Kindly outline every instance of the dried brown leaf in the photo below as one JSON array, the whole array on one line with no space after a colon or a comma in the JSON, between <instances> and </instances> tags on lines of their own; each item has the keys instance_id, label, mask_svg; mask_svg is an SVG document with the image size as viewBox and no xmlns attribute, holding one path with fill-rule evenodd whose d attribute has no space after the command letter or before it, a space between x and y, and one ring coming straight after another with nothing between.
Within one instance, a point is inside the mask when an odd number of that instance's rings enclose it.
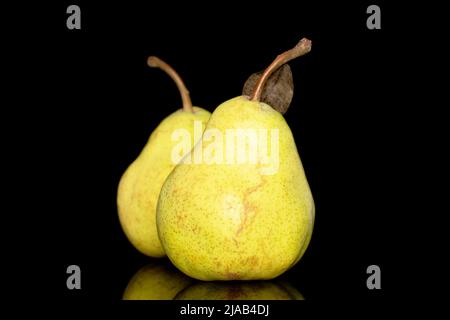
<instances>
[{"instance_id":1,"label":"dried brown leaf","mask_svg":"<svg viewBox=\"0 0 450 320\"><path fill-rule=\"evenodd\" d=\"M293 82L293 78L291 70L288 64L284 64L268 78L261 95L261 101L269 105L276 110L283 114L287 111L292 100L294 87ZM265 71L261 71L251 75L247 80L244 85L242 94L244 95L251 96L257 82L263 73Z\"/></svg>"}]
</instances>

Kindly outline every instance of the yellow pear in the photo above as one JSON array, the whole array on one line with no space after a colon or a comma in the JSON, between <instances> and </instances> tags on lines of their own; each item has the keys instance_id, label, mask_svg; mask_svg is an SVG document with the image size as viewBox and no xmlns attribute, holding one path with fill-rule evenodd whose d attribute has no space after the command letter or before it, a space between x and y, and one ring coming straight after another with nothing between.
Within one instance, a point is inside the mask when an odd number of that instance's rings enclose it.
<instances>
[{"instance_id":1,"label":"yellow pear","mask_svg":"<svg viewBox=\"0 0 450 320\"><path fill-rule=\"evenodd\" d=\"M310 51L311 41L303 39L293 48L278 56L265 71L256 85L252 97L240 96L224 102L213 112L202 137L191 152L176 166L163 185L158 202L157 223L159 236L168 257L181 271L194 278L201 280L247 280L275 278L297 263L304 253L310 241L313 229L315 210L313 199L291 130L281 114L265 103L260 102L261 91L265 82L272 72L288 61Z\"/></svg>"},{"instance_id":2,"label":"yellow pear","mask_svg":"<svg viewBox=\"0 0 450 320\"><path fill-rule=\"evenodd\" d=\"M181 291L191 283L192 283L193 279L186 276L171 265L166 262L154 262L147 265L140 269L130 280L123 294L123 300L171 300Z\"/></svg>"},{"instance_id":3,"label":"yellow pear","mask_svg":"<svg viewBox=\"0 0 450 320\"><path fill-rule=\"evenodd\" d=\"M158 237L156 225L156 207L160 191L164 181L180 159L191 150L195 143L195 139L199 140L204 127L210 116L209 111L196 107L192 107L188 92L178 74L167 64L156 57L151 56L148 60L149 67L159 67L168 73L175 81L180 91L183 102L183 107L165 118L152 133L147 143L137 158L127 169L123 175L118 186L117 199L118 212L121 225L130 242L143 254L154 257L163 257L165 253ZM179 149L174 148L181 143L175 141L182 135L190 137ZM194 128L201 132L194 136ZM173 154L176 149L178 154Z\"/></svg>"},{"instance_id":4,"label":"yellow pear","mask_svg":"<svg viewBox=\"0 0 450 320\"><path fill-rule=\"evenodd\" d=\"M177 294L175 298L177 300L304 300L303 295L290 285L288 290L285 285L274 282L266 281L257 281L255 282L199 282L188 286Z\"/></svg>"}]
</instances>

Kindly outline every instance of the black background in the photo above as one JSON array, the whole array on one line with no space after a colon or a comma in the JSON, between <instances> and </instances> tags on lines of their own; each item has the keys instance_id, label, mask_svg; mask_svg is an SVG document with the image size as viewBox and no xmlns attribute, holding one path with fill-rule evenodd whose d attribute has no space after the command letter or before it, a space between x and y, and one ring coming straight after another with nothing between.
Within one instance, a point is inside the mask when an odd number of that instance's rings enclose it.
<instances>
[{"instance_id":1,"label":"black background","mask_svg":"<svg viewBox=\"0 0 450 320\"><path fill-rule=\"evenodd\" d=\"M278 53L294 46L301 37L309 37L313 44L311 53L290 63L295 83L294 99L285 117L293 133L316 204L316 223L311 243L302 260L282 277L291 283L309 300L332 299L378 299L394 294L400 280L396 274L400 243L394 217L401 217L398 189L405 168L397 156L402 151L404 135L399 126L405 116L405 106L398 102L398 80L403 67L396 48L403 45L401 36L407 32L395 20L402 12L381 3L382 30L366 29L366 7L373 3L345 4L318 3L313 6L302 3L277 2L270 4L169 4L91 3L78 0L82 14L82 30L66 30L67 2L45 7L46 20L40 19L32 39L26 42L28 59L40 61L29 81L35 84L30 94L42 103L28 108L27 126L37 129L27 138L39 142L31 144L35 166L40 168L35 189L43 192L29 200L41 211L39 238L45 250L32 250L46 270L45 283L51 297L73 300L85 299L118 301L132 275L151 260L137 252L126 239L120 228L115 204L116 188L122 173L140 152L151 132L161 120L182 105L174 84L163 72L146 67L148 55L157 55L172 65L184 79L194 104L212 112L220 103L240 94L243 83L250 74L266 67ZM78 264L82 271L82 291L66 290L66 266ZM368 290L366 268L372 264L380 265L382 272L382 291ZM46 181L46 188L42 190L39 185Z\"/></svg>"}]
</instances>

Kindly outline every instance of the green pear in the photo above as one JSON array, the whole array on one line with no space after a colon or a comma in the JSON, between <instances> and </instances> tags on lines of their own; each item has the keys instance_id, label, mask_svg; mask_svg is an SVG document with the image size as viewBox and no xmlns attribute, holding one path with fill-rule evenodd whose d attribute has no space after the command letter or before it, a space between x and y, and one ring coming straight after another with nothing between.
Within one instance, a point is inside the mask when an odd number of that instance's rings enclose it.
<instances>
[{"instance_id":1,"label":"green pear","mask_svg":"<svg viewBox=\"0 0 450 320\"><path fill-rule=\"evenodd\" d=\"M175 300L304 300L303 295L290 285L288 290L285 286L275 282L265 281L258 281L254 282L198 282L186 287L176 295Z\"/></svg>"},{"instance_id":2,"label":"green pear","mask_svg":"<svg viewBox=\"0 0 450 320\"><path fill-rule=\"evenodd\" d=\"M296 47L278 56L266 70L257 84L252 97L240 96L224 102L213 112L202 137L191 152L175 168L165 181L160 194L157 213L157 223L159 236L168 257L181 271L194 278L201 280L239 280L272 279L281 274L298 262L309 244L313 228L315 211L313 199L291 130L282 115L270 106L259 101L264 83L273 71L288 61L308 52L312 42L303 38Z\"/></svg>"},{"instance_id":3,"label":"green pear","mask_svg":"<svg viewBox=\"0 0 450 320\"><path fill-rule=\"evenodd\" d=\"M172 300L177 294L179 292L192 283L193 279L188 277L166 262L153 262L140 269L130 280L123 294L123 300Z\"/></svg>"},{"instance_id":4,"label":"green pear","mask_svg":"<svg viewBox=\"0 0 450 320\"><path fill-rule=\"evenodd\" d=\"M181 158L190 151L196 142L195 139L199 140L206 123L210 116L210 112L197 107L193 107L187 91L181 79L171 67L156 57L149 57L148 64L152 67L159 67L168 73L175 81L180 91L183 101L183 108L176 111L164 119L151 134L147 143L137 158L127 169L121 178L118 188L117 197L118 214L122 228L130 242L143 254L154 257L163 257L165 253L158 237L156 222L156 207L161 188L166 178ZM189 136L189 140L185 143L184 148L175 148L178 143L173 138L182 133ZM197 138L194 132L194 128L200 131ZM177 150L179 154L173 154L173 150Z\"/></svg>"}]
</instances>

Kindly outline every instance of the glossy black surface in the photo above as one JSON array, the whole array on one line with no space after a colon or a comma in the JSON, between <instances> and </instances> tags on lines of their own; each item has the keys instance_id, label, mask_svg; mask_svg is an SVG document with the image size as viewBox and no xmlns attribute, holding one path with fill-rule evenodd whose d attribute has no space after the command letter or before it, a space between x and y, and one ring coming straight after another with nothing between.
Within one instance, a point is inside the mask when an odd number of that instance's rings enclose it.
<instances>
[{"instance_id":1,"label":"glossy black surface","mask_svg":"<svg viewBox=\"0 0 450 320\"><path fill-rule=\"evenodd\" d=\"M41 93L47 97L47 105L33 111L42 123L38 139L42 142L36 152L43 179L51 186L45 193L53 200L45 202L45 213L51 227L41 233L46 245L47 286L51 296L57 298L119 301L132 275L151 261L131 246L122 232L118 221L115 201L117 185L122 173L138 154L156 125L181 104L176 88L167 76L145 66L148 55L158 55L176 68L189 88L194 104L212 111L222 102L240 94L242 85L251 73L261 70L281 51L291 47L303 36L313 41L312 53L290 64L294 75L294 98L285 118L292 130L316 204L316 221L311 244L300 262L282 276L308 300L376 298L389 291L395 266L389 262L395 230L392 218L399 210L396 198L401 164L397 162L398 143L396 139L397 124L406 107L395 103L392 93L395 89L397 57L395 51L400 31L394 28L391 10L383 10L383 29L373 32L366 28L366 4L299 6L249 6L228 4L192 5L133 4L123 3L98 5L82 2L82 31L70 31L65 28L65 3L52 7L33 48L44 51L42 64L47 84ZM71 264L80 265L82 272L82 290L75 292L65 289L65 267ZM366 289L366 267L373 263L382 268L382 293Z\"/></svg>"}]
</instances>

